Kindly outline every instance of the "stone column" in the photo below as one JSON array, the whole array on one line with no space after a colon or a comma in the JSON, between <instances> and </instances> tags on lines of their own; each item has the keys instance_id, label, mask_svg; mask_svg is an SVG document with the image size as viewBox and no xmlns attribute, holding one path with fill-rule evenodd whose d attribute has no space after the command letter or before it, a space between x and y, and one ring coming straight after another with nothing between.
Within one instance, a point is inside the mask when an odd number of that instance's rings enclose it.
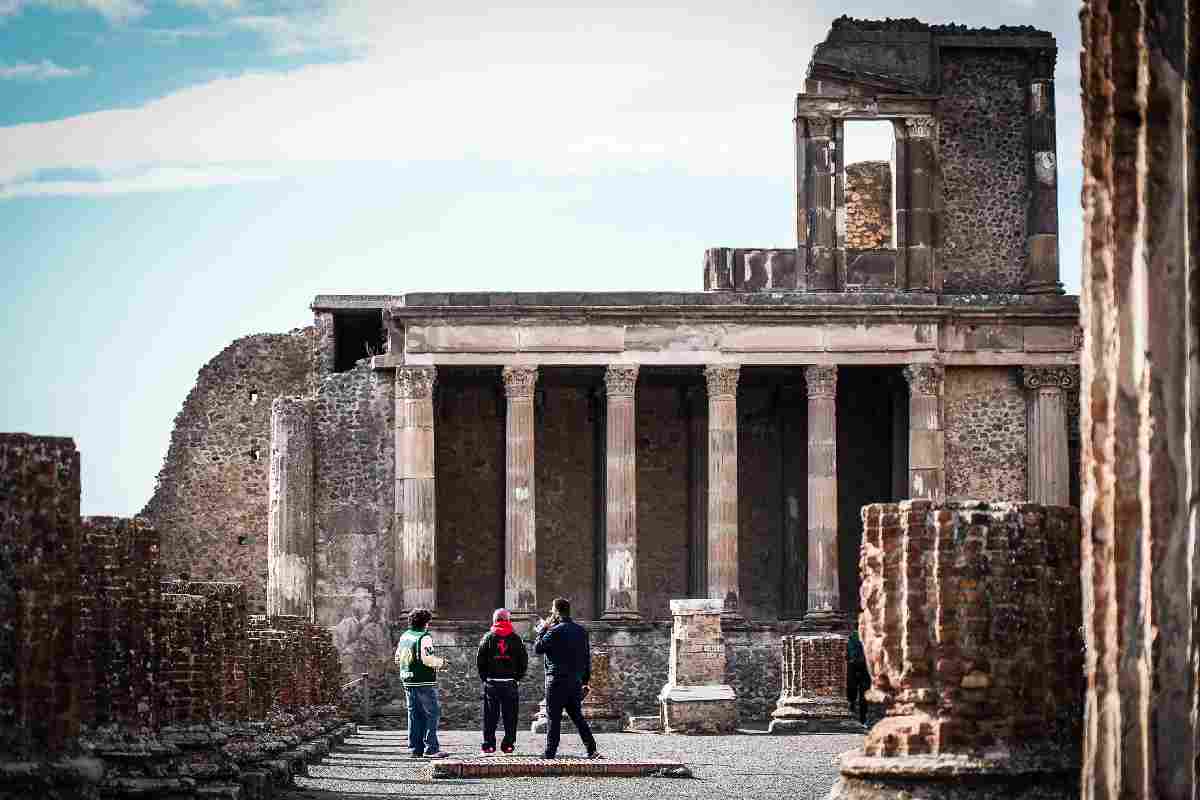
<instances>
[{"instance_id":1,"label":"stone column","mask_svg":"<svg viewBox=\"0 0 1200 800\"><path fill-rule=\"evenodd\" d=\"M808 257L806 269L802 270L807 276L807 290L812 291L837 291L836 246L836 225L837 207L840 199L835 192L838 156L834 146L835 122L827 117L807 118L807 134L806 146L808 161L806 173L809 184L807 190L808 212Z\"/></svg>"},{"instance_id":2,"label":"stone column","mask_svg":"<svg viewBox=\"0 0 1200 800\"><path fill-rule=\"evenodd\" d=\"M807 616L840 618L840 608L837 532L838 528L836 391L837 385L837 366L807 366L805 370L808 400L808 483Z\"/></svg>"},{"instance_id":3,"label":"stone column","mask_svg":"<svg viewBox=\"0 0 1200 800\"><path fill-rule=\"evenodd\" d=\"M688 387L686 398L688 410L689 430L689 473L688 486L689 508L689 594L695 597L702 597L708 594L708 576L707 473L708 465L707 452L708 436L705 391L701 386Z\"/></svg>"},{"instance_id":4,"label":"stone column","mask_svg":"<svg viewBox=\"0 0 1200 800\"><path fill-rule=\"evenodd\" d=\"M909 476L907 496L914 499L928 499L939 501L944 498L945 488L944 463L944 438L942 409L944 378L944 368L939 364L916 364L905 367L904 373L909 389Z\"/></svg>"},{"instance_id":5,"label":"stone column","mask_svg":"<svg viewBox=\"0 0 1200 800\"><path fill-rule=\"evenodd\" d=\"M1028 100L1028 114L1030 137L1030 194L1028 218L1027 258L1024 279L1024 290L1029 293L1061 294L1063 290L1059 277L1057 175L1054 88L1055 48L1033 50Z\"/></svg>"},{"instance_id":6,"label":"stone column","mask_svg":"<svg viewBox=\"0 0 1200 800\"><path fill-rule=\"evenodd\" d=\"M605 375L606 397L606 541L606 586L603 619L639 619L637 588L636 439L635 393L638 371L637 364L609 365Z\"/></svg>"},{"instance_id":7,"label":"stone column","mask_svg":"<svg viewBox=\"0 0 1200 800\"><path fill-rule=\"evenodd\" d=\"M740 596L738 550L737 403L737 388L740 365L710 365L705 370L708 392L708 588L710 598L721 600L726 614L738 613Z\"/></svg>"},{"instance_id":8,"label":"stone column","mask_svg":"<svg viewBox=\"0 0 1200 800\"><path fill-rule=\"evenodd\" d=\"M401 367L396 370L395 396L396 522L394 529L397 535L394 595L400 600L392 608L404 610L422 607L432 610L436 609L436 500L434 462L433 391L436 375L433 367Z\"/></svg>"},{"instance_id":9,"label":"stone column","mask_svg":"<svg viewBox=\"0 0 1200 800\"><path fill-rule=\"evenodd\" d=\"M272 616L291 615L313 620L314 545L313 510L314 492L312 410L311 402L295 398L278 397L271 404L271 456L269 468L269 481L267 614Z\"/></svg>"},{"instance_id":10,"label":"stone column","mask_svg":"<svg viewBox=\"0 0 1200 800\"><path fill-rule=\"evenodd\" d=\"M1078 370L1074 367L1027 367L1022 370L1022 383L1030 393L1027 411L1027 501L1034 503L1063 506L1068 505L1070 480L1065 392L1078 385Z\"/></svg>"},{"instance_id":11,"label":"stone column","mask_svg":"<svg viewBox=\"0 0 1200 800\"><path fill-rule=\"evenodd\" d=\"M768 728L770 733L862 732L863 726L852 717L846 693L846 672L847 636L838 634L782 636L781 693Z\"/></svg>"},{"instance_id":12,"label":"stone column","mask_svg":"<svg viewBox=\"0 0 1200 800\"><path fill-rule=\"evenodd\" d=\"M505 540L504 603L517 619L531 618L537 611L537 580L535 496L535 429L533 395L538 373L536 366L505 366L502 375L506 399Z\"/></svg>"},{"instance_id":13,"label":"stone column","mask_svg":"<svg viewBox=\"0 0 1200 800\"><path fill-rule=\"evenodd\" d=\"M907 243L906 253L907 289L939 291L941 282L936 276L933 240L935 205L933 196L934 174L936 166L934 142L937 128L936 120L931 116L906 118L908 205L901 213L907 216L905 223Z\"/></svg>"}]
</instances>

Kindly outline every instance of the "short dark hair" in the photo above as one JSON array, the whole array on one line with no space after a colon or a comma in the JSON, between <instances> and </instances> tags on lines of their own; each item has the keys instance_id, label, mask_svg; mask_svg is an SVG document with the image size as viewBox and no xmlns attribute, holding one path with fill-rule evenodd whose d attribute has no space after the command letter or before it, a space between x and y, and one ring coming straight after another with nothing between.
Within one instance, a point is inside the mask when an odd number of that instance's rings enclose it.
<instances>
[{"instance_id":1,"label":"short dark hair","mask_svg":"<svg viewBox=\"0 0 1200 800\"><path fill-rule=\"evenodd\" d=\"M432 614L429 610L422 608L415 608L408 614L409 625L412 630L423 630L432 618Z\"/></svg>"},{"instance_id":2,"label":"short dark hair","mask_svg":"<svg viewBox=\"0 0 1200 800\"><path fill-rule=\"evenodd\" d=\"M552 602L552 610L561 617L568 618L571 616L571 606L570 601L562 597L556 597Z\"/></svg>"}]
</instances>

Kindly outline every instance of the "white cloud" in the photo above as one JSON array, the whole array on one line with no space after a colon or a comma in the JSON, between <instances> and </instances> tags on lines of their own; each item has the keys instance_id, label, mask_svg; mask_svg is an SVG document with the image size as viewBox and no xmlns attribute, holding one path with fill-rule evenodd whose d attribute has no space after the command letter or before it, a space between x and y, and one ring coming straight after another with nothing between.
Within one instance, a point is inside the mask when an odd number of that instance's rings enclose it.
<instances>
[{"instance_id":1,"label":"white cloud","mask_svg":"<svg viewBox=\"0 0 1200 800\"><path fill-rule=\"evenodd\" d=\"M64 11L89 10L100 14L111 21L118 22L124 22L141 17L147 13L148 9L143 0L10 0L10 4L14 9L18 9L23 5L31 6L40 5Z\"/></svg>"},{"instance_id":2,"label":"white cloud","mask_svg":"<svg viewBox=\"0 0 1200 800\"><path fill-rule=\"evenodd\" d=\"M231 168L206 166L198 168L182 167L162 167L105 175L96 180L57 180L20 182L0 187L0 199L45 196L95 196L199 189L275 179L279 176L272 172L256 172L245 167Z\"/></svg>"},{"instance_id":3,"label":"white cloud","mask_svg":"<svg viewBox=\"0 0 1200 800\"><path fill-rule=\"evenodd\" d=\"M19 63L8 65L0 64L0 80L44 80L62 78L79 77L90 73L90 68L86 66L71 68L61 66L49 60L42 60L41 62L31 63Z\"/></svg>"}]
</instances>

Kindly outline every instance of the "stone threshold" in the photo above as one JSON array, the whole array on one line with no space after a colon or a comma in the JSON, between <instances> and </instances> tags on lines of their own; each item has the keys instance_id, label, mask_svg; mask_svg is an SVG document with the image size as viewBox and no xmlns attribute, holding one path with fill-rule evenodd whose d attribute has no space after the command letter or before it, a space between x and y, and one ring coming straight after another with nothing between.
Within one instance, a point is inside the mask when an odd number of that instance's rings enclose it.
<instances>
[{"instance_id":1,"label":"stone threshold","mask_svg":"<svg viewBox=\"0 0 1200 800\"><path fill-rule=\"evenodd\" d=\"M639 761L598 759L589 759L582 757L561 757L554 759L513 756L489 756L471 759L449 759L431 763L431 778L448 778L560 777L571 776L602 777L655 777L688 778L693 777L691 770L681 762L664 760Z\"/></svg>"}]
</instances>

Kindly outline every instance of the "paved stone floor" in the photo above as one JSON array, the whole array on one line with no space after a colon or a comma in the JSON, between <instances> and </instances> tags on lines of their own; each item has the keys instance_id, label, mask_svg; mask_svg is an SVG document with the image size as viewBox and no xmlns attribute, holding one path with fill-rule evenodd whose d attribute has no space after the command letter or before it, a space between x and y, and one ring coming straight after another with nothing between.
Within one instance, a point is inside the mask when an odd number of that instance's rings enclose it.
<instances>
[{"instance_id":1,"label":"paved stone floor","mask_svg":"<svg viewBox=\"0 0 1200 800\"><path fill-rule=\"evenodd\" d=\"M364 728L328 757L309 767L310 777L297 778L297 788L286 795L287 800L364 800L381 797L436 798L446 797L487 799L534 798L581 800L588 798L711 798L717 800L740 798L788 798L792 800L816 800L825 796L837 777L836 759L840 753L861 746L861 734L815 734L796 736L771 736L753 730L729 736L671 736L624 733L596 735L602 753L614 759L641 760L669 759L683 762L696 774L694 779L650 778L565 778L431 779L429 763L407 759L406 736L401 732ZM443 749L453 757L477 757L480 737L477 731L449 731L439 734ZM540 754L545 737L523 731L518 738L517 752L532 757ZM576 734L564 735L559 756L582 756L584 750Z\"/></svg>"}]
</instances>

